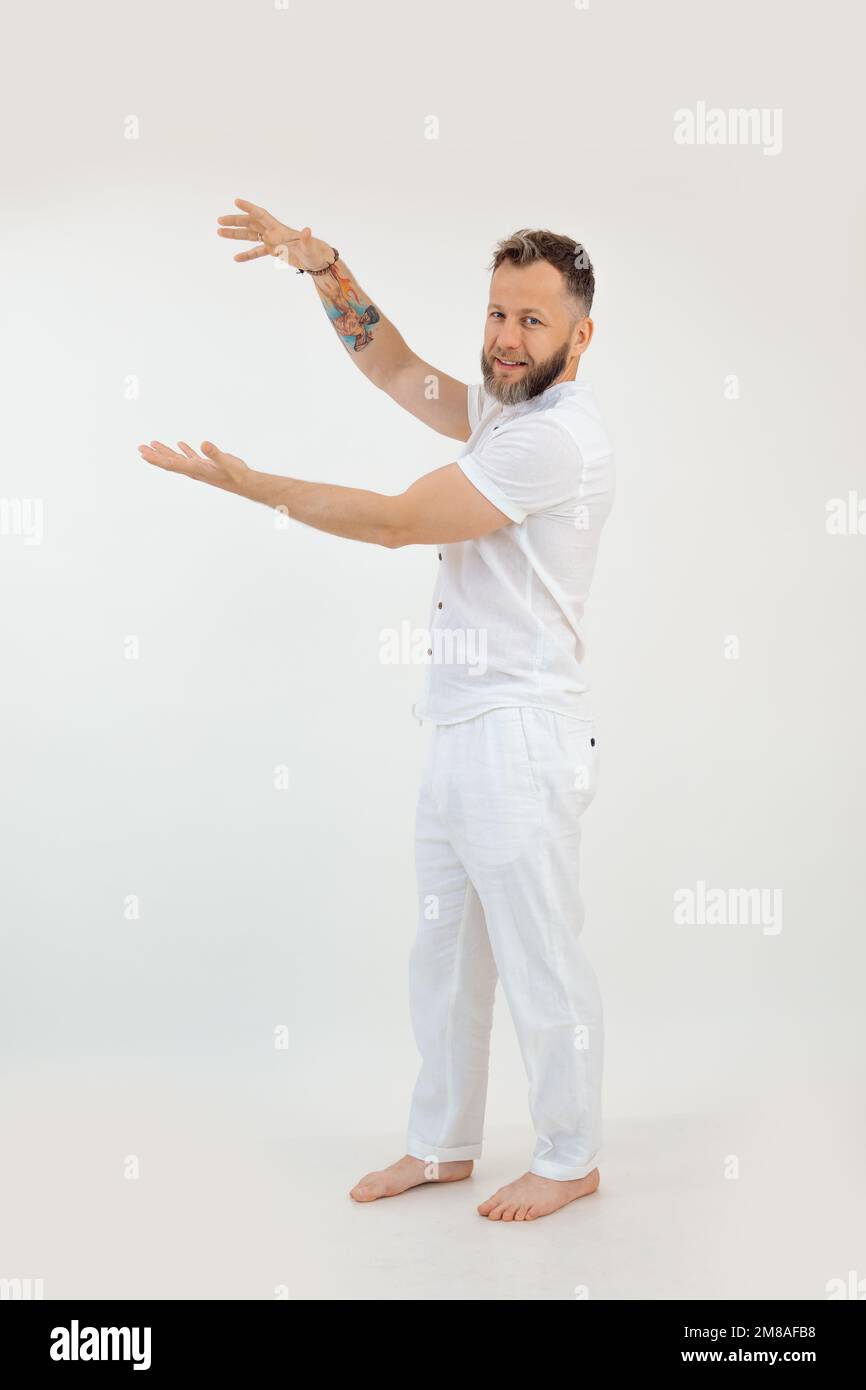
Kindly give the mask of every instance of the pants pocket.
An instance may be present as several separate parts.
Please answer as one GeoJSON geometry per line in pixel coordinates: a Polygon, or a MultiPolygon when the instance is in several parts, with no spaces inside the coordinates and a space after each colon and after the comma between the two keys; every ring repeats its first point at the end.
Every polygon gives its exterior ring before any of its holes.
{"type": "Polygon", "coordinates": [[[542,788],[542,781],[538,761],[538,753],[529,726],[532,717],[523,706],[517,706],[517,722],[521,738],[529,780],[535,794],[540,796],[542,788]]]}
{"type": "Polygon", "coordinates": [[[592,720],[576,721],[563,719],[562,742],[569,764],[573,790],[578,794],[584,805],[588,805],[593,798],[597,789],[599,766],[598,741],[592,720]]]}
{"type": "Polygon", "coordinates": [[[586,806],[595,794],[598,774],[598,753],[594,722],[591,717],[577,718],[535,707],[518,707],[518,721],[528,772],[535,794],[545,799],[562,797],[570,805],[576,796],[577,806],[586,806]]]}

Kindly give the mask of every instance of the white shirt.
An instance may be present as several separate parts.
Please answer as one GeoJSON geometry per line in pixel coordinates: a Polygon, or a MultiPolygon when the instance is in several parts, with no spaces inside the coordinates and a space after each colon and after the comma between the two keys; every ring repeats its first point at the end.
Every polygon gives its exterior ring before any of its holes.
{"type": "Polygon", "coordinates": [[[589,676],[586,668],[583,614],[596,561],[601,530],[612,504],[615,485],[614,459],[591,385],[577,380],[554,384],[534,399],[503,407],[480,383],[468,387],[468,409],[472,433],[457,463],[469,479],[513,523],[476,539],[438,546],[439,571],[432,602],[423,696],[413,707],[417,717],[438,724],[455,723],[500,706],[533,705],[576,717],[591,717],[589,676]]]}

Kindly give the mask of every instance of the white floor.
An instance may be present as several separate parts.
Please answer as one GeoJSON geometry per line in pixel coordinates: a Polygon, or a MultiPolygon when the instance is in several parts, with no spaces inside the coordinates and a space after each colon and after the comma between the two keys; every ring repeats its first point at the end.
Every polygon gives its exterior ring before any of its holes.
{"type": "Polygon", "coordinates": [[[866,1277],[866,1207],[862,1166],[864,1127],[860,1096],[786,1097],[773,1107],[718,1115],[608,1119],[600,1190],[554,1216],[530,1224],[490,1223],[476,1214],[478,1203],[526,1168],[531,1136],[524,1127],[493,1129],[471,1180],[361,1206],[347,1192],[362,1173],[400,1156],[403,1135],[291,1138],[289,1120],[235,1082],[216,1090],[191,1069],[173,1073],[167,1070],[89,1063],[38,1066],[3,1077],[0,1278],[42,1279],[45,1298],[271,1299],[282,1285],[288,1298],[357,1300],[476,1299],[504,1300],[730,1298],[827,1298],[827,1280],[866,1277]],[[129,1154],[137,1157],[139,1177],[123,1176],[129,1154]],[[739,1177],[724,1176],[731,1155],[739,1162],[739,1177]]]}

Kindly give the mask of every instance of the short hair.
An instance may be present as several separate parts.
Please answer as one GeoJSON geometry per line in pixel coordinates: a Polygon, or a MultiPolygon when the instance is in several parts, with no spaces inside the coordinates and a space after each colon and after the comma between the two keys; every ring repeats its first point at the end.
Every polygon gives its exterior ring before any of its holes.
{"type": "Polygon", "coordinates": [[[518,265],[525,265],[540,260],[548,261],[563,274],[566,295],[578,302],[574,312],[575,319],[590,314],[595,290],[595,281],[593,268],[585,248],[572,238],[543,229],[523,228],[497,244],[489,269],[494,272],[506,259],[518,265]]]}

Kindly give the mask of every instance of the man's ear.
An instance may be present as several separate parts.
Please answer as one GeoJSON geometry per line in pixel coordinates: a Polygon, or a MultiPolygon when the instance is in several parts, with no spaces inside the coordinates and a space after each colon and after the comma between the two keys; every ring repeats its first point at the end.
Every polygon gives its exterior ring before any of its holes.
{"type": "Polygon", "coordinates": [[[587,316],[580,320],[575,327],[574,340],[575,350],[582,353],[589,346],[594,330],[594,322],[587,316]]]}

